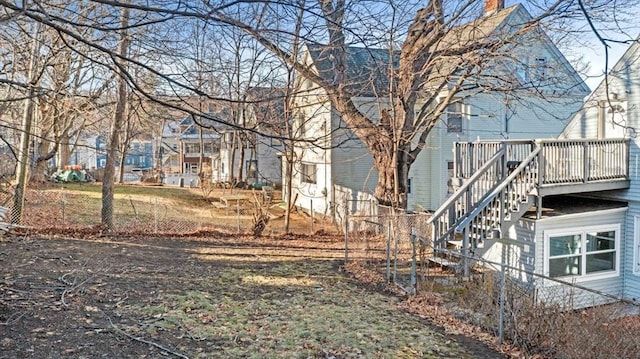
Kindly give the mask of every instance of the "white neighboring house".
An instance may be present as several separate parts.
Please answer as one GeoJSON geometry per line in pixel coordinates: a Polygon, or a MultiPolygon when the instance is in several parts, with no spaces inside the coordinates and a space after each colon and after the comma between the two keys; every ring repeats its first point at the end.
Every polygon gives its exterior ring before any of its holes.
{"type": "Polygon", "coordinates": [[[274,88],[252,87],[247,92],[247,104],[244,115],[247,120],[247,130],[220,124],[215,124],[216,131],[220,134],[220,153],[212,157],[212,182],[217,183],[224,183],[231,182],[233,178],[248,185],[257,186],[280,186],[282,181],[282,166],[280,157],[283,150],[282,142],[278,138],[278,128],[284,120],[284,97],[282,89],[274,88]],[[239,172],[239,166],[242,166],[242,176],[238,180],[239,172]]]}
{"type": "MultiPolygon", "coordinates": [[[[418,156],[409,174],[408,210],[433,210],[453,192],[449,184],[454,167],[453,142],[486,139],[519,139],[557,136],[566,125],[566,120],[579,109],[589,90],[580,77],[544,32],[540,30],[510,50],[511,59],[495,62],[488,71],[499,76],[509,76],[523,88],[513,93],[482,90],[470,90],[460,93],[460,101],[450,104],[446,115],[429,134],[426,147],[418,156]]],[[[377,179],[371,155],[362,143],[347,129],[323,90],[307,79],[300,78],[299,91],[295,99],[296,121],[300,139],[322,138],[314,144],[299,145],[296,150],[298,159],[294,173],[293,188],[297,206],[327,214],[348,200],[351,208],[361,212],[370,210],[372,195],[377,179]]],[[[347,76],[369,80],[352,100],[361,111],[375,119],[388,102],[375,94],[383,94],[389,80],[370,75],[385,73],[389,62],[389,50],[347,47],[347,76]]],[[[499,6],[487,10],[485,17],[459,28],[442,41],[456,42],[458,38],[499,37],[500,33],[516,31],[519,25],[532,19],[522,4],[503,9],[500,2],[487,1],[487,5],[499,6]]],[[[303,60],[319,74],[330,79],[333,74],[328,61],[329,51],[324,46],[310,45],[305,48],[303,60]]],[[[443,98],[447,93],[446,85],[441,92],[443,98]]]]}

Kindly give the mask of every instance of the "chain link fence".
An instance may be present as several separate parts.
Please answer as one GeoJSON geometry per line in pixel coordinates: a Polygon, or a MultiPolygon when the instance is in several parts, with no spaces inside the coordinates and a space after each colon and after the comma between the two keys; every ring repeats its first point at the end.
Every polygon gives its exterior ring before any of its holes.
{"type": "MultiPolygon", "coordinates": [[[[544,357],[585,358],[635,358],[640,352],[640,343],[632,334],[640,329],[640,310],[639,303],[621,298],[621,290],[599,291],[580,284],[551,278],[538,273],[474,257],[467,257],[469,261],[475,263],[472,277],[464,278],[453,273],[448,283],[449,293],[457,293],[452,302],[457,316],[493,332],[501,341],[506,340],[522,349],[526,356],[540,355],[544,357]]],[[[434,286],[436,278],[424,274],[420,279],[426,289],[441,286],[442,280],[434,286]]]]}
{"type": "MultiPolygon", "coordinates": [[[[180,191],[185,195],[164,196],[159,191],[157,195],[139,194],[134,190],[124,192],[135,192],[124,195],[117,190],[113,200],[113,233],[186,234],[214,230],[222,230],[241,233],[252,232],[261,214],[269,218],[264,234],[282,233],[285,208],[272,192],[229,189],[214,191],[205,191],[198,188],[180,188],[172,187],[165,190],[180,191]]],[[[25,194],[25,200],[21,218],[13,211],[15,187],[5,183],[0,189],[0,219],[4,226],[23,226],[37,228],[88,228],[101,226],[102,220],[101,186],[88,184],[81,190],[58,185],[51,185],[28,189],[25,194]]],[[[295,213],[291,225],[293,231],[308,233],[310,228],[321,230],[333,227],[330,221],[295,213]]],[[[163,191],[162,186],[152,190],[163,191]]]]}
{"type": "Polygon", "coordinates": [[[409,214],[383,206],[377,206],[374,211],[377,214],[355,214],[347,216],[345,231],[345,261],[349,260],[349,254],[352,249],[364,254],[366,264],[384,274],[386,279],[408,293],[415,294],[417,281],[417,265],[424,261],[420,259],[431,253],[424,250],[429,247],[431,231],[428,222],[431,214],[423,213],[415,213],[409,214]]]}
{"type": "Polygon", "coordinates": [[[474,256],[463,257],[459,252],[433,247],[430,235],[429,214],[398,214],[379,208],[376,215],[348,215],[345,236],[346,259],[351,260],[349,252],[364,249],[365,257],[361,259],[367,267],[383,274],[386,280],[411,295],[437,295],[443,298],[443,305],[447,311],[462,321],[481,327],[495,335],[501,341],[507,341],[520,348],[526,357],[601,358],[636,358],[640,352],[640,344],[635,335],[640,329],[640,304],[620,298],[621,290],[599,291],[580,284],[551,278],[523,268],[513,267],[474,256]],[[464,277],[462,267],[465,262],[472,267],[470,276],[464,277]]]}

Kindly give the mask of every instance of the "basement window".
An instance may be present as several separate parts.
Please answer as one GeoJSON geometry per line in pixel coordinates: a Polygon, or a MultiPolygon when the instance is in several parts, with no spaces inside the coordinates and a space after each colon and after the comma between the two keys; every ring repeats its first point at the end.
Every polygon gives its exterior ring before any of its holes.
{"type": "Polygon", "coordinates": [[[601,226],[547,233],[545,235],[545,274],[553,278],[571,277],[573,279],[591,279],[617,276],[619,272],[619,255],[620,225],[601,226]]]}

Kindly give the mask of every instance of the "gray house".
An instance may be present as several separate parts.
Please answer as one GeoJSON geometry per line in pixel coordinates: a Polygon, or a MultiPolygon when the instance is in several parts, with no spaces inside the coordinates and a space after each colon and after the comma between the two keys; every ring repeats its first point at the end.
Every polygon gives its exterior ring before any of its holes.
{"type": "Polygon", "coordinates": [[[456,144],[455,176],[460,178],[461,187],[436,212],[433,218],[436,244],[442,246],[446,243],[457,246],[463,253],[479,256],[520,269],[511,272],[540,292],[566,292],[565,303],[575,308],[605,303],[617,297],[635,301],[640,300],[640,212],[639,141],[635,133],[640,124],[640,44],[636,41],[610,72],[608,86],[603,81],[590,96],[580,111],[574,115],[558,139],[546,140],[461,143],[456,144]],[[588,290],[562,285],[559,281],[578,285],[588,290]],[[485,165],[479,166],[469,158],[478,159],[485,165]]]}
{"type": "Polygon", "coordinates": [[[223,183],[232,182],[232,178],[248,185],[263,186],[261,185],[279,186],[282,181],[282,167],[281,154],[284,148],[282,141],[284,116],[284,95],[281,88],[252,87],[247,92],[246,98],[247,104],[240,109],[240,115],[245,121],[244,128],[218,124],[214,125],[216,131],[220,136],[220,152],[212,157],[212,182],[217,183],[223,183]]]}

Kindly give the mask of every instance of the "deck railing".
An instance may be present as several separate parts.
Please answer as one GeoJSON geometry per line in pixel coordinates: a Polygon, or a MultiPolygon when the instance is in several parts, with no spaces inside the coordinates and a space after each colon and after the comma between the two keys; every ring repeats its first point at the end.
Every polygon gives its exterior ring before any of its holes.
{"type": "Polygon", "coordinates": [[[625,139],[604,139],[600,140],[586,139],[546,139],[542,140],[469,142],[456,143],[454,149],[454,177],[463,178],[469,178],[501,148],[505,147],[505,161],[517,164],[526,158],[539,145],[541,150],[538,160],[538,178],[540,186],[555,184],[585,183],[613,179],[628,178],[629,141],[625,139]]]}
{"type": "Polygon", "coordinates": [[[542,149],[540,172],[540,185],[570,183],[586,183],[596,181],[608,180],[628,177],[628,167],[629,141],[624,139],[589,140],[584,139],[576,140],[547,140],[541,141],[542,149]]]}

